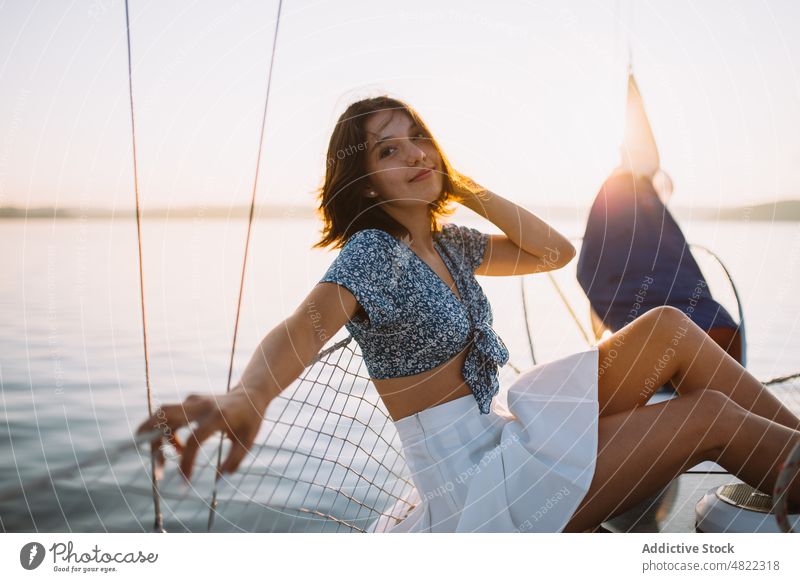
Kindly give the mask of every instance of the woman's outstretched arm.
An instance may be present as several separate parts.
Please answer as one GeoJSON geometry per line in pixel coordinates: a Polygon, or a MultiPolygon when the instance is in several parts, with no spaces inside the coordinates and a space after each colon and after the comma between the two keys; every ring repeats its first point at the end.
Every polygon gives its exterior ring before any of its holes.
{"type": "Polygon", "coordinates": [[[255,350],[236,387],[253,394],[255,400],[264,402],[264,408],[301,374],[328,341],[356,311],[358,303],[350,292],[336,284],[323,283],[315,286],[309,294],[289,317],[274,327],[263,339],[255,350]]]}
{"type": "Polygon", "coordinates": [[[195,457],[203,441],[216,432],[223,431],[234,443],[220,469],[222,473],[235,471],[253,444],[268,404],[296,379],[311,362],[325,344],[360,307],[354,296],[345,288],[329,282],[316,285],[291,316],[273,328],[264,338],[256,349],[239,382],[226,394],[191,394],[181,403],[164,405],[138,427],[137,434],[158,428],[161,434],[151,443],[161,465],[164,461],[162,442],[167,439],[181,456],[180,469],[186,479],[190,478],[195,457]],[[197,421],[197,425],[184,444],[177,438],[176,429],[197,421]]]}

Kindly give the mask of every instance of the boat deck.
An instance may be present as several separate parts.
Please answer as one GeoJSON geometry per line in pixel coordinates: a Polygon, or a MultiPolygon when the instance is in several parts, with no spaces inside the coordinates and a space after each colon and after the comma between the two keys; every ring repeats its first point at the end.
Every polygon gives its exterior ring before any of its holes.
{"type": "Polygon", "coordinates": [[[603,527],[606,531],[615,533],[626,532],[652,533],[657,532],[684,533],[695,531],[695,509],[697,502],[711,489],[727,484],[741,482],[739,479],[721,469],[714,463],[704,463],[673,480],[659,495],[645,501],[617,517],[604,523],[603,527]],[[705,472],[708,468],[712,472],[705,472]]]}

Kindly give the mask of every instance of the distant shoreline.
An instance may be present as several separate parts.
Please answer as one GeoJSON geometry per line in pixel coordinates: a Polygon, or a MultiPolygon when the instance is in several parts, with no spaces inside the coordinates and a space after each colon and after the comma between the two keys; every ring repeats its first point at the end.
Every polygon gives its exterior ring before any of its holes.
{"type": "MultiPolygon", "coordinates": [[[[40,207],[34,208],[6,207],[0,209],[0,219],[54,219],[63,220],[104,219],[135,220],[136,216],[134,209],[125,209],[121,210],[101,208],[56,207],[40,207]]],[[[203,220],[234,220],[247,219],[250,211],[249,207],[199,207],[159,208],[142,210],[142,218],[149,219],[203,220]]],[[[316,214],[314,208],[301,206],[269,206],[255,208],[255,219],[294,218],[315,218],[316,214]]]]}
{"type": "MultiPolygon", "coordinates": [[[[800,200],[785,200],[748,206],[714,208],[710,207],[670,207],[671,211],[677,218],[687,220],[744,221],[767,222],[800,222],[800,200]]],[[[9,206],[0,208],[0,219],[11,220],[45,219],[52,220],[83,220],[104,219],[135,220],[135,211],[131,209],[118,210],[105,208],[53,207],[26,208],[9,206]]],[[[150,219],[193,220],[243,220],[249,217],[249,207],[189,207],[145,209],[141,218],[150,219]]],[[[280,218],[285,219],[319,219],[316,209],[308,206],[270,206],[256,207],[254,219],[259,220],[280,218]]],[[[543,207],[532,206],[530,210],[545,219],[575,219],[586,220],[589,208],[555,206],[543,207]]]]}

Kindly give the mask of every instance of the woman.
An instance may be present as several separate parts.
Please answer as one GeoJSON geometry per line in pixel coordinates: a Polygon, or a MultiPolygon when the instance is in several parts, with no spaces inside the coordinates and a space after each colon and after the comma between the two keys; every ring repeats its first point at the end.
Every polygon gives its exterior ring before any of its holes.
{"type": "MultiPolygon", "coordinates": [[[[798,419],[676,308],[654,309],[589,350],[528,370],[509,389],[508,402],[513,415],[501,415],[489,408],[497,388],[497,370],[509,357],[504,344],[491,328],[491,309],[473,275],[509,276],[540,272],[565,266],[576,251],[564,237],[528,211],[479,186],[453,169],[417,112],[403,102],[384,96],[352,103],[339,120],[330,140],[326,178],[319,197],[326,228],[320,246],[336,243],[343,248],[329,269],[292,315],[265,336],[236,387],[224,395],[190,395],[183,403],[164,406],[141,425],[139,432],[158,428],[182,456],[180,469],[188,480],[200,444],[216,431],[224,431],[234,442],[220,470],[233,473],[251,448],[268,403],[301,374],[330,337],[345,325],[358,341],[377,390],[396,425],[422,503],[393,531],[586,531],[656,492],[683,470],[705,459],[715,460],[752,485],[771,490],[781,461],[800,436],[798,419]],[[496,224],[505,234],[491,236],[467,227],[437,224],[455,200],[496,224]],[[650,394],[642,386],[667,351],[671,354],[660,372],[674,381],[681,396],[667,402],[643,407],[650,394]],[[177,439],[174,430],[195,420],[198,424],[184,444],[177,439]]],[[[792,502],[800,501],[800,486],[789,495],[792,502]]]]}

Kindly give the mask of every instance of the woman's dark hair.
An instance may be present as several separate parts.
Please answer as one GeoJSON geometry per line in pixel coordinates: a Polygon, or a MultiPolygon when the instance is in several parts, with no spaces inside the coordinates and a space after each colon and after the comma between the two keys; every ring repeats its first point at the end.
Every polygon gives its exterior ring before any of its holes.
{"type": "Polygon", "coordinates": [[[404,111],[419,127],[424,135],[435,147],[442,161],[443,173],[443,190],[438,199],[430,204],[431,230],[435,232],[440,229],[438,219],[453,213],[456,208],[449,203],[458,199],[458,193],[467,185],[467,179],[454,170],[426,125],[412,107],[401,101],[384,95],[361,100],[351,104],[340,117],[330,139],[326,161],[326,172],[324,182],[318,191],[318,212],[324,223],[322,239],[311,248],[329,247],[341,248],[355,232],[369,228],[378,228],[401,237],[409,234],[405,228],[383,209],[380,200],[366,198],[363,194],[368,178],[365,162],[367,151],[367,137],[365,126],[370,114],[387,110],[404,111]]]}

